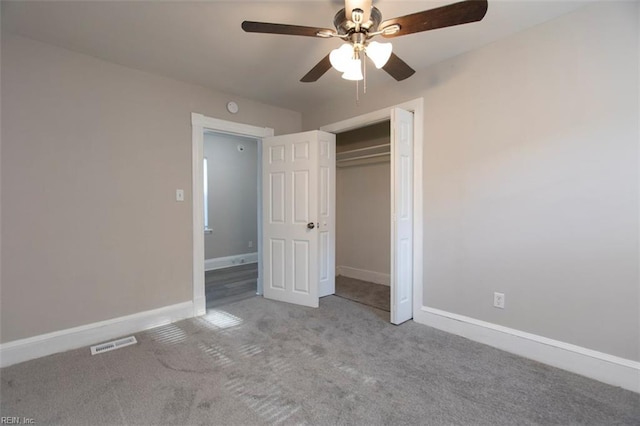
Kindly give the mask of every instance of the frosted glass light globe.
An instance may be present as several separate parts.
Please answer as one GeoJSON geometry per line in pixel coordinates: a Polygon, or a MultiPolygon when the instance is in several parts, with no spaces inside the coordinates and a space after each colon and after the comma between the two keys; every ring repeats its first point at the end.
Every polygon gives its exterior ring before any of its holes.
{"type": "Polygon", "coordinates": [[[363,77],[361,65],[361,59],[351,59],[349,65],[345,72],[343,73],[342,78],[348,80],[355,80],[353,81],[363,80],[363,77]]]}
{"type": "Polygon", "coordinates": [[[339,72],[344,72],[349,68],[349,63],[353,58],[353,47],[349,44],[343,44],[340,48],[332,50],[329,57],[331,65],[339,72]]]}
{"type": "Polygon", "coordinates": [[[365,51],[368,57],[372,59],[376,68],[380,69],[386,64],[390,57],[392,52],[392,43],[381,43],[373,41],[368,44],[365,51]]]}

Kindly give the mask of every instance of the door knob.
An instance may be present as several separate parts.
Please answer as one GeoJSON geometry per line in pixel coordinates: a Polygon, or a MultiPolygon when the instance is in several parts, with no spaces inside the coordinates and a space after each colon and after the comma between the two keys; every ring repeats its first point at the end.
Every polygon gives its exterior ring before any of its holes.
{"type": "Polygon", "coordinates": [[[309,229],[313,229],[315,228],[315,224],[313,222],[309,222],[307,225],[308,230],[309,229]]]}

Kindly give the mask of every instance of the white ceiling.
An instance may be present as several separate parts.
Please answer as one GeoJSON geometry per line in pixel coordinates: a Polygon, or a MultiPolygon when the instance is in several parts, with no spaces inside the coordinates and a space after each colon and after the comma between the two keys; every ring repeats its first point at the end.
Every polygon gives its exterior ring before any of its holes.
{"type": "MultiPolygon", "coordinates": [[[[339,40],[308,37],[244,33],[240,27],[242,20],[250,20],[332,28],[333,15],[345,4],[340,0],[304,1],[137,1],[6,1],[2,0],[2,30],[15,33],[123,65],[298,111],[306,111],[306,106],[327,101],[346,90],[353,90],[352,83],[341,79],[339,73],[331,69],[316,83],[300,83],[299,79],[332,49],[341,45],[339,40]]],[[[589,0],[552,1],[490,0],[487,15],[479,22],[391,39],[395,53],[418,71],[445,59],[476,48],[584,6],[589,0]]],[[[438,0],[410,1],[378,0],[373,3],[383,13],[383,20],[456,2],[438,0]]],[[[394,81],[383,71],[369,67],[367,84],[369,92],[377,85],[394,81]]]]}

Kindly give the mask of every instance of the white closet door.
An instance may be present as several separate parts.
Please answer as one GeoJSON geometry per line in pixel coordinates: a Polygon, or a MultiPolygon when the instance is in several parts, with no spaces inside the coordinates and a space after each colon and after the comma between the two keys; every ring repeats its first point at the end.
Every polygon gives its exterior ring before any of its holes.
{"type": "Polygon", "coordinates": [[[413,261],[413,117],[413,113],[397,108],[391,110],[391,172],[392,216],[391,237],[392,241],[391,260],[391,294],[390,315],[392,324],[400,324],[412,318],[413,261]]]}
{"type": "Polygon", "coordinates": [[[319,254],[320,258],[319,265],[319,297],[335,294],[335,219],[336,213],[335,209],[336,177],[336,160],[335,156],[336,148],[336,136],[330,133],[318,132],[319,142],[319,227],[319,254]]]}

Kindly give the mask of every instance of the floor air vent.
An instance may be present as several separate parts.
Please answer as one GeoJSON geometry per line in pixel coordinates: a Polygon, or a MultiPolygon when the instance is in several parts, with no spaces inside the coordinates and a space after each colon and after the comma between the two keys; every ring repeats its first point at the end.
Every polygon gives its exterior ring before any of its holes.
{"type": "Polygon", "coordinates": [[[124,338],[113,341],[95,345],[91,347],[91,354],[94,355],[110,351],[138,343],[136,339],[133,335],[128,337],[124,338]]]}

